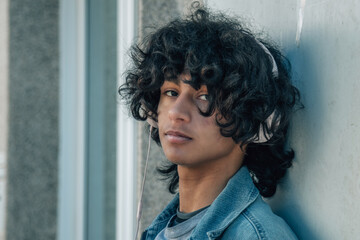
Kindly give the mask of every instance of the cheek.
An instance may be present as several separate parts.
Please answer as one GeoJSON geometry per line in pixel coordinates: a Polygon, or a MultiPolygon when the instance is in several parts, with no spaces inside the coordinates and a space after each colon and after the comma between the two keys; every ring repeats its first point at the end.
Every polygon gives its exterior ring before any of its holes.
{"type": "Polygon", "coordinates": [[[163,105],[163,104],[161,105],[159,104],[157,112],[158,123],[159,131],[161,131],[161,129],[165,121],[164,118],[166,117],[164,113],[166,113],[166,111],[167,111],[163,105]]]}
{"type": "Polygon", "coordinates": [[[202,127],[203,134],[206,136],[208,136],[204,138],[207,139],[217,144],[217,145],[228,146],[232,145],[234,142],[232,138],[230,137],[225,137],[221,135],[220,128],[217,124],[214,116],[210,117],[203,120],[202,127]]]}
{"type": "Polygon", "coordinates": [[[164,104],[160,103],[162,102],[160,101],[157,108],[157,112],[158,118],[160,118],[160,114],[161,116],[164,111],[164,104]]]}
{"type": "Polygon", "coordinates": [[[214,117],[212,116],[210,117],[202,117],[201,125],[203,129],[205,132],[210,134],[217,138],[222,135],[220,133],[220,128],[217,124],[214,117]]]}

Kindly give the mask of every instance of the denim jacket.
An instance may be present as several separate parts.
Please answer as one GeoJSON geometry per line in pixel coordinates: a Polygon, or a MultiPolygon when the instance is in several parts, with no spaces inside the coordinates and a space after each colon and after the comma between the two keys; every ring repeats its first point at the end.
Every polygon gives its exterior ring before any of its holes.
{"type": "MultiPolygon", "coordinates": [[[[297,238],[285,221],[273,213],[268,204],[263,201],[257,189],[253,183],[248,170],[246,167],[242,167],[228,182],[224,189],[214,201],[209,208],[192,233],[189,239],[192,240],[220,239],[261,240],[273,239],[278,240],[292,240],[297,238]]],[[[179,204],[179,197],[177,193],[175,197],[159,215],[155,219],[142,235],[141,240],[153,240],[162,229],[165,228],[170,218],[175,214],[179,204]]]]}

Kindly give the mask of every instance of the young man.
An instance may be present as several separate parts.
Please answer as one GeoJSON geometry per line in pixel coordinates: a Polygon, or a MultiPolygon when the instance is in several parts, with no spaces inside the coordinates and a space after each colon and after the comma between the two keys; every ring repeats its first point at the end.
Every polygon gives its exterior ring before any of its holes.
{"type": "Polygon", "coordinates": [[[170,177],[169,188],[170,192],[178,192],[173,200],[153,222],[142,235],[142,239],[287,239],[296,239],[295,235],[284,221],[274,214],[262,198],[272,196],[275,192],[278,181],[284,176],[294,157],[293,150],[285,150],[285,139],[291,113],[299,101],[299,92],[290,82],[289,63],[275,47],[258,38],[236,20],[220,14],[211,14],[206,8],[199,8],[186,19],[177,19],[148,36],[141,44],[132,49],[133,68],[127,72],[125,85],[120,88],[120,94],[127,100],[134,117],[139,120],[147,120],[153,127],[151,133],[152,138],[162,146],[165,155],[170,162],[169,168],[159,170],[170,177]]]}

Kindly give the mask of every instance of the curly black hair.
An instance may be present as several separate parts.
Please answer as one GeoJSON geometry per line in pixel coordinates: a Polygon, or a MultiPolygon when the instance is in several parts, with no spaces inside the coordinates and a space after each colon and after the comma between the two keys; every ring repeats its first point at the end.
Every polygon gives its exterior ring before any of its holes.
{"type": "MultiPolygon", "coordinates": [[[[263,197],[270,197],[275,193],[277,184],[292,164],[294,156],[294,150],[285,148],[286,136],[290,118],[296,106],[301,106],[299,90],[291,84],[290,63],[275,46],[257,37],[247,28],[236,19],[220,13],[211,13],[206,7],[198,7],[185,19],[177,18],[146,37],[140,44],[134,45],[131,49],[131,58],[134,66],[126,72],[126,83],[119,88],[120,95],[126,100],[135,119],[144,121],[149,118],[157,122],[157,109],[160,97],[160,88],[166,79],[176,79],[178,75],[186,71],[191,74],[191,80],[186,82],[196,89],[205,83],[209,94],[209,106],[206,112],[199,111],[205,116],[211,116],[216,111],[216,120],[222,135],[231,138],[242,146],[246,145],[246,152],[243,163],[249,170],[256,186],[263,197]],[[265,51],[261,43],[270,51],[277,65],[278,73],[274,74],[272,60],[265,51]],[[259,139],[259,128],[269,139],[264,143],[257,143],[253,140],[259,139]],[[272,113],[274,113],[271,124],[266,121],[272,113]]],[[[169,177],[169,191],[174,193],[178,186],[178,179],[177,167],[175,163],[158,170],[169,177]]],[[[160,145],[158,129],[154,129],[151,134],[153,139],[160,145]]]]}

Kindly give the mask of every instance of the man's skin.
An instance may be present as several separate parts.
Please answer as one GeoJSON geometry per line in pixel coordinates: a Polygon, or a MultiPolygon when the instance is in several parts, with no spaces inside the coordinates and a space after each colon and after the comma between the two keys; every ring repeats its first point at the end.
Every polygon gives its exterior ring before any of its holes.
{"type": "Polygon", "coordinates": [[[216,111],[211,117],[205,117],[200,114],[199,108],[205,111],[208,105],[207,96],[208,92],[204,84],[198,91],[183,81],[191,78],[190,74],[186,72],[178,76],[177,81],[165,81],[161,89],[161,94],[158,109],[158,125],[161,144],[166,157],[171,162],[178,165],[179,183],[179,193],[180,203],[179,210],[186,213],[191,212],[210,205],[225,187],[228,181],[237,171],[241,167],[246,148],[240,149],[240,143],[236,144],[231,137],[223,137],[220,133],[220,129],[215,120],[216,111]]]}

